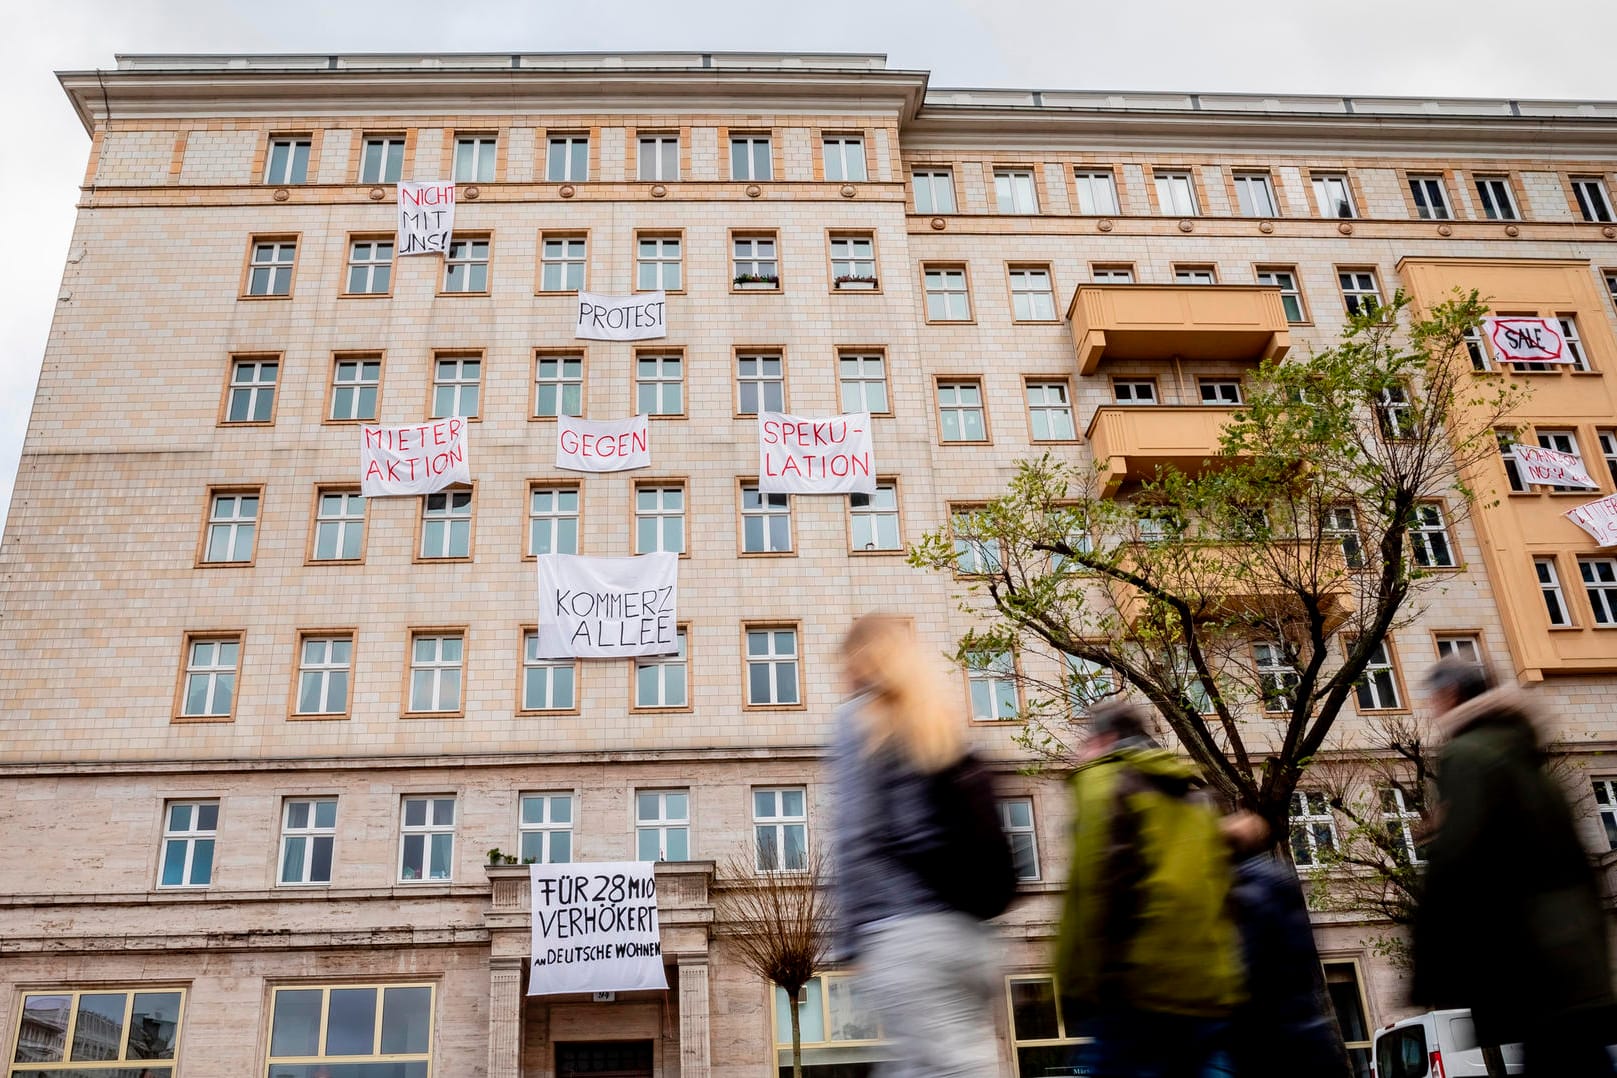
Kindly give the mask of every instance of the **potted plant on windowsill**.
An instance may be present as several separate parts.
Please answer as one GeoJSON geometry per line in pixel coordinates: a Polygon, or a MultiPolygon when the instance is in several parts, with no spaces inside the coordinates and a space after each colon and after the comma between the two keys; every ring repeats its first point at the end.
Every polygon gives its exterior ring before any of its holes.
{"type": "Polygon", "coordinates": [[[878,278],[873,276],[855,275],[840,275],[834,278],[834,289],[839,290],[854,290],[875,291],[878,286],[878,278]]]}
{"type": "Polygon", "coordinates": [[[779,277],[754,274],[738,274],[733,279],[733,285],[738,290],[779,290],[779,277]]]}

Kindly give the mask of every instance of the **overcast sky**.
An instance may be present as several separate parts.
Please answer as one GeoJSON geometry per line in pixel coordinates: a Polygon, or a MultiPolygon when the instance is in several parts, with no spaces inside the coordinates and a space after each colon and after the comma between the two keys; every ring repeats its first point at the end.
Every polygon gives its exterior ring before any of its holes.
{"type": "Polygon", "coordinates": [[[9,254],[0,265],[0,515],[7,509],[55,302],[89,142],[54,78],[54,70],[113,67],[115,52],[209,52],[735,50],[885,52],[892,67],[930,71],[932,86],[1214,90],[1605,99],[1617,97],[1611,49],[1617,37],[1617,5],[1607,0],[1541,0],[1529,5],[1494,0],[1364,0],[1263,5],[1215,0],[1158,0],[1130,3],[1089,0],[810,0],[800,5],[762,0],[485,0],[472,4],[394,0],[378,5],[312,0],[53,0],[13,5],[0,44],[5,136],[0,142],[0,203],[10,212],[9,254]]]}

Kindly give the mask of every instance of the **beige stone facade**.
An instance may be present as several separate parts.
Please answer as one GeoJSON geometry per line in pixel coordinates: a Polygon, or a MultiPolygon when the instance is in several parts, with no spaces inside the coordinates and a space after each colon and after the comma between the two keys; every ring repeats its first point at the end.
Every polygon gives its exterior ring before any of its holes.
{"type": "MultiPolygon", "coordinates": [[[[1574,319],[1590,371],[1534,375],[1556,406],[1531,422],[1574,432],[1606,494],[1617,480],[1617,224],[1617,104],[928,90],[924,73],[886,70],[878,56],[131,57],[112,72],[61,76],[92,140],[80,208],[1,554],[0,821],[0,1051],[92,1027],[86,999],[138,1015],[176,997],[175,1057],[150,1073],[312,1078],[325,1063],[370,1064],[353,1077],[511,1078],[610,1073],[757,1078],[778,1062],[772,991],[737,963],[713,914],[714,863],[750,849],[760,793],[802,790],[809,843],[821,842],[831,806],[820,766],[837,689],[836,642],[858,612],[900,610],[941,651],[965,628],[952,581],[915,572],[885,537],[866,550],[846,497],[792,497],[786,551],[746,551],[742,486],[757,477],[756,429],[737,375],[744,356],[779,358],[785,411],[826,416],[869,391],[880,477],[893,485],[897,527],[869,534],[911,540],[1002,489],[1020,459],[1047,450],[1087,461],[1119,379],[1152,380],[1157,405],[1200,408],[1199,378],[1239,378],[1240,359],[1116,359],[1082,370],[1066,313],[1077,289],[1131,277],[1176,304],[1206,276],[1244,296],[1284,274],[1298,305],[1276,330],[1297,351],[1332,343],[1345,319],[1343,281],[1428,299],[1472,273],[1528,309],[1574,319]],[[649,488],[679,492],[686,699],[645,696],[630,662],[579,662],[567,699],[525,697],[524,638],[536,620],[531,532],[557,526],[552,489],[574,494],[578,553],[634,554],[649,488]],[[686,826],[689,861],[659,867],[669,992],[525,999],[526,871],[487,867],[486,851],[564,840],[577,861],[634,859],[642,827],[686,826]],[[402,497],[351,503],[361,387],[375,390],[375,421],[403,426],[476,389],[469,510],[402,497]],[[650,470],[589,476],[554,469],[554,419],[537,414],[555,359],[579,359],[583,416],[618,419],[644,407],[641,360],[677,357],[679,404],[653,420],[650,470]],[[456,292],[440,258],[384,258],[386,287],[356,251],[394,230],[393,179],[450,176],[461,141],[493,142],[492,178],[462,176],[455,234],[487,241],[486,289],[456,292]],[[667,339],[633,345],[572,339],[572,284],[546,248],[582,240],[583,287],[612,294],[636,288],[644,241],[679,241],[667,339]],[[365,1051],[293,1043],[291,1010],[313,999],[322,1016],[373,999],[378,1039],[365,1051]],[[793,650],[774,671],[797,688],[749,702],[748,631],[793,650]],[[736,241],[773,240],[777,287],[736,285],[736,241]],[[566,800],[565,840],[523,837],[522,797],[566,800]],[[1038,439],[1028,385],[1064,395],[1067,430],[1038,439]],[[985,437],[952,441],[942,412],[975,395],[985,437]],[[283,880],[291,840],[330,844],[325,867],[283,880]],[[677,174],[641,174],[642,138],[674,139],[677,174]],[[430,988],[411,1035],[390,1039],[387,1007],[430,988]],[[556,174],[552,146],[581,139],[585,172],[556,174]],[[1339,176],[1351,206],[1325,214],[1315,185],[1339,176]],[[1411,179],[1438,181],[1445,212],[1424,216],[1411,179]],[[294,811],[334,803],[335,824],[299,828],[294,811]],[[369,172],[390,139],[400,143],[398,175],[369,172]],[[686,794],[647,820],[638,793],[686,794]],[[1487,215],[1503,179],[1511,218],[1487,215]],[[277,145],[307,156],[277,175],[277,145]],[[1116,204],[1093,203],[1103,173],[1116,204]]],[[[1597,548],[1560,515],[1564,495],[1510,495],[1451,530],[1458,564],[1421,619],[1392,642],[1404,710],[1440,636],[1473,635],[1485,657],[1533,682],[1574,757],[1591,847],[1609,846],[1589,785],[1617,743],[1617,634],[1576,575],[1597,548]],[[1522,544],[1559,562],[1569,625],[1528,624],[1543,605],[1522,544]]],[[[973,735],[1007,765],[1007,794],[1030,802],[1039,865],[1004,927],[1006,994],[996,1014],[1005,1075],[1039,1075],[1069,1037],[1042,1024],[1066,807],[1056,780],[1015,775],[1014,722],[976,722],[973,735]]],[[[1376,926],[1332,921],[1319,934],[1341,1000],[1370,1028],[1407,1012],[1398,972],[1366,951],[1376,926]]],[[[811,1064],[857,1064],[881,1054],[842,1008],[845,984],[830,970],[813,1004],[838,1027],[809,1044],[811,1064]]],[[[1340,748],[1363,744],[1365,716],[1349,717],[1340,748]]]]}

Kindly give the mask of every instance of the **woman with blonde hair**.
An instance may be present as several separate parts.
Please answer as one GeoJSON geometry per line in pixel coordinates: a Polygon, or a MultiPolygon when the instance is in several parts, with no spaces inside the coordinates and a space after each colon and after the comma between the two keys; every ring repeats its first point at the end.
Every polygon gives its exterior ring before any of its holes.
{"type": "Polygon", "coordinates": [[[837,710],[832,762],[838,927],[836,957],[862,966],[862,983],[900,1057],[888,1073],[921,1078],[990,1078],[1000,1071],[990,1007],[996,991],[996,949],[982,920],[1003,910],[1015,886],[1010,850],[998,825],[989,773],[967,750],[963,719],[948,698],[934,664],[905,619],[869,614],[854,623],[841,647],[848,698],[837,710]]]}

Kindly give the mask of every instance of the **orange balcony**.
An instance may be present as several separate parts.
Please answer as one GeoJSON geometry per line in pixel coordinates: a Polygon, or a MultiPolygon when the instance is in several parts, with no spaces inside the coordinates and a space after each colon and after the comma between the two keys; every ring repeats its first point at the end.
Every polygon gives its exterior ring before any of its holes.
{"type": "MultiPolygon", "coordinates": [[[[1240,557],[1235,543],[1211,543],[1192,549],[1181,549],[1175,557],[1163,560],[1150,556],[1142,543],[1141,557],[1130,567],[1150,577],[1154,583],[1189,601],[1195,619],[1220,619],[1244,615],[1272,618],[1301,615],[1302,608],[1296,595],[1283,581],[1306,579],[1309,572],[1317,571],[1327,632],[1334,632],[1357,608],[1354,585],[1338,548],[1323,551],[1324,564],[1316,564],[1313,546],[1302,542],[1272,542],[1268,556],[1256,559],[1240,557]]],[[[1130,624],[1137,624],[1153,610],[1151,603],[1132,586],[1118,582],[1110,585],[1121,617],[1130,624]]]]}
{"type": "Polygon", "coordinates": [[[1067,312],[1081,375],[1094,374],[1101,359],[1136,360],[1168,359],[1177,356],[1196,360],[1251,361],[1279,358],[1290,349],[1289,331],[1278,288],[1234,285],[1196,285],[1088,284],[1077,287],[1067,312]]]}
{"type": "Polygon", "coordinates": [[[1113,494],[1125,482],[1152,479],[1159,467],[1194,473],[1215,465],[1220,457],[1220,439],[1226,425],[1238,409],[1230,407],[1200,406],[1104,406],[1097,408],[1084,434],[1103,475],[1103,495],[1113,494]]]}

